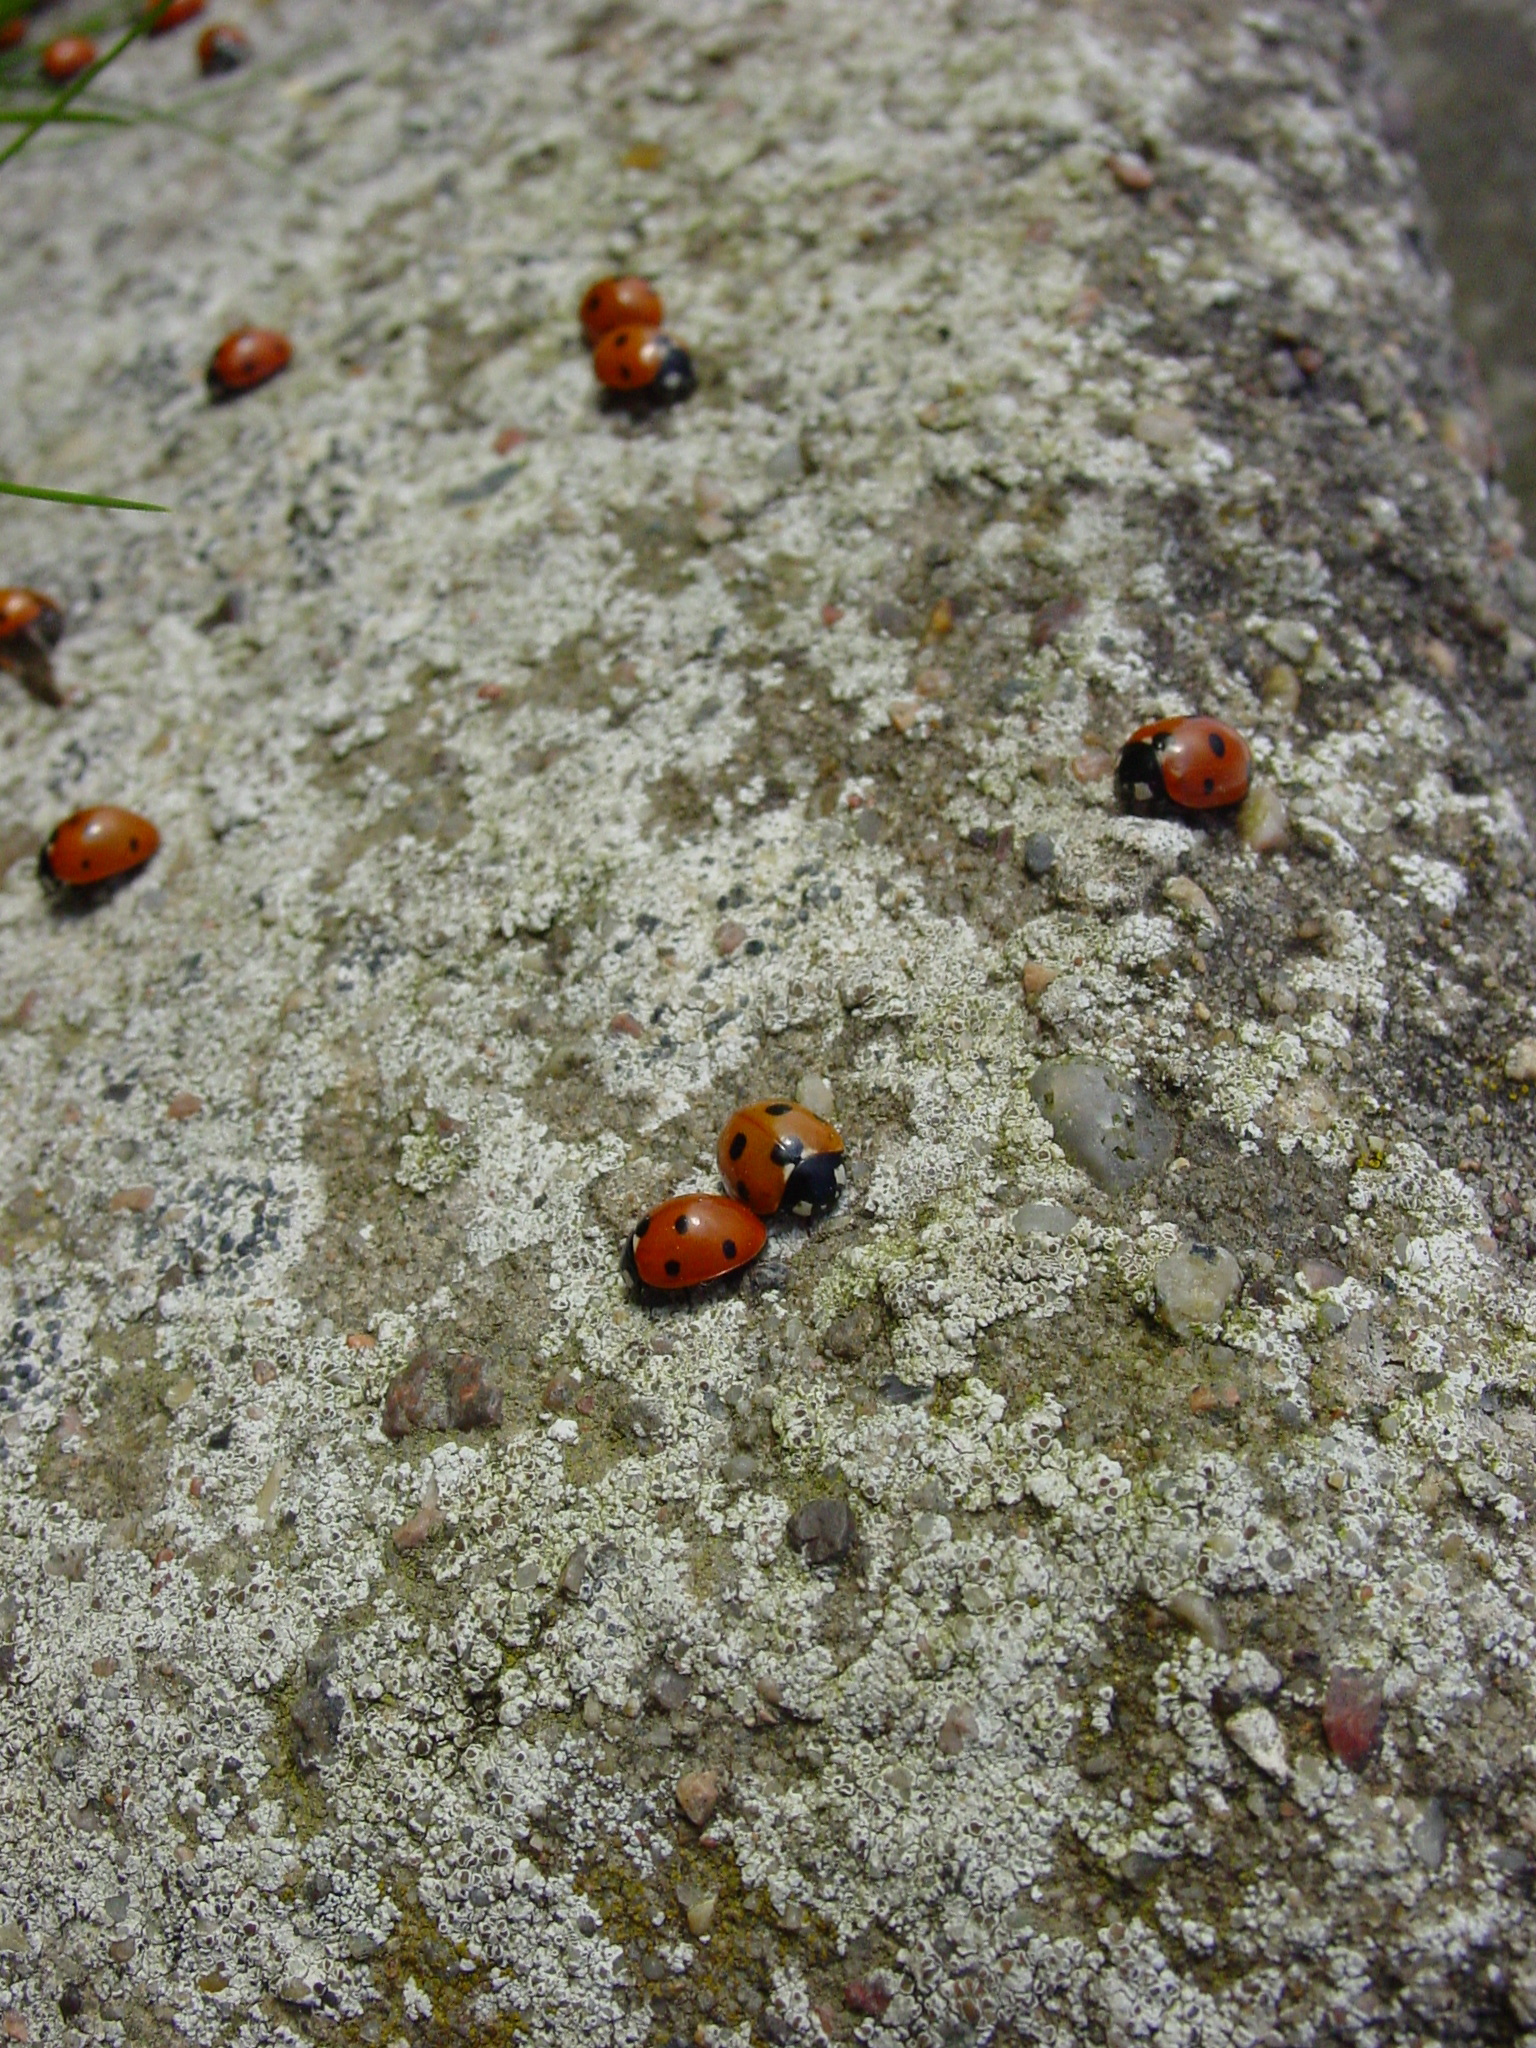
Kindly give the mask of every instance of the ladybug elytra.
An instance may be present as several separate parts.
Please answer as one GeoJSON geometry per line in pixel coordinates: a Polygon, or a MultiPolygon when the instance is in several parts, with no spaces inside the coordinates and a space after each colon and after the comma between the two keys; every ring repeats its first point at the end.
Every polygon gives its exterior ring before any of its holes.
{"type": "Polygon", "coordinates": [[[204,30],[197,43],[197,57],[202,76],[217,76],[237,70],[251,59],[251,46],[247,37],[238,27],[227,23],[214,23],[204,30]]]}
{"type": "Polygon", "coordinates": [[[169,33],[194,18],[203,11],[207,0],[169,0],[169,5],[163,5],[161,0],[146,0],[145,13],[147,21],[147,33],[153,37],[169,33]]]}
{"type": "Polygon", "coordinates": [[[843,1140],[832,1126],[801,1105],[785,1100],[768,1100],[738,1110],[722,1129],[717,1150],[719,1169],[728,1188],[758,1216],[770,1216],[785,1211],[805,1221],[823,1213],[834,1204],[846,1183],[843,1140]]]}
{"type": "Polygon", "coordinates": [[[242,328],[234,331],[221,342],[208,367],[207,382],[215,396],[230,397],[253,389],[285,370],[291,360],[292,348],[286,337],[277,331],[258,328],[242,328]]]}
{"type": "Polygon", "coordinates": [[[661,327],[664,316],[661,298],[647,280],[633,275],[605,277],[594,283],[581,299],[579,314],[588,346],[594,346],[607,333],[624,326],[661,327]]]}
{"type": "Polygon", "coordinates": [[[747,1206],[729,1197],[704,1193],[674,1197],[658,1206],[639,1222],[626,1243],[624,1267],[641,1287],[674,1292],[700,1285],[746,1267],[761,1251],[766,1241],[766,1228],[747,1206]]]}
{"type": "Polygon", "coordinates": [[[1213,810],[1237,805],[1247,795],[1251,755],[1246,741],[1232,726],[1212,717],[1197,715],[1161,719],[1136,729],[1122,748],[1116,765],[1116,790],[1126,808],[1145,814],[1178,810],[1213,810]]]}
{"type": "Polygon", "coordinates": [[[41,867],[45,877],[71,888],[86,888],[132,872],[150,859],[161,844],[158,830],[148,819],[117,805],[100,805],[74,812],[54,829],[41,855],[41,867]]]}
{"type": "Polygon", "coordinates": [[[95,63],[98,53],[96,43],[87,36],[67,35],[50,42],[42,52],[41,67],[44,74],[53,84],[66,84],[95,63]]]}
{"type": "Polygon", "coordinates": [[[690,357],[683,347],[658,327],[631,325],[614,329],[603,335],[594,350],[593,367],[599,382],[607,389],[621,395],[644,398],[654,403],[671,404],[687,398],[697,386],[690,357]]]}

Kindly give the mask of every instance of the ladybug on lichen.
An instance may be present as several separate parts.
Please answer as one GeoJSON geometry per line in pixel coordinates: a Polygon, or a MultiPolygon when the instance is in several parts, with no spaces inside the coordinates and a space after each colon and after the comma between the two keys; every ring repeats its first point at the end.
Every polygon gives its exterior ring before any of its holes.
{"type": "Polygon", "coordinates": [[[655,405],[677,404],[692,394],[697,382],[689,353],[674,339],[656,326],[629,325],[606,332],[594,347],[593,366],[599,383],[616,396],[655,405]]]}
{"type": "Polygon", "coordinates": [[[1251,757],[1247,742],[1234,727],[1211,716],[1192,715],[1160,719],[1135,730],[1120,751],[1115,776],[1117,794],[1126,809],[1146,815],[1225,809],[1240,803],[1248,792],[1251,757]]]}
{"type": "Polygon", "coordinates": [[[665,1201],[641,1220],[627,1240],[623,1261],[626,1272],[640,1289],[672,1293],[699,1286],[745,1268],[763,1250],[767,1234],[763,1224],[743,1203],[726,1196],[695,1192],[665,1201]]]}
{"type": "Polygon", "coordinates": [[[781,1099],[754,1103],[735,1112],[720,1134],[717,1151],[720,1174],[731,1191],[759,1217],[788,1213],[805,1222],[830,1210],[846,1183],[843,1140],[834,1127],[802,1105],[781,1099]]]}

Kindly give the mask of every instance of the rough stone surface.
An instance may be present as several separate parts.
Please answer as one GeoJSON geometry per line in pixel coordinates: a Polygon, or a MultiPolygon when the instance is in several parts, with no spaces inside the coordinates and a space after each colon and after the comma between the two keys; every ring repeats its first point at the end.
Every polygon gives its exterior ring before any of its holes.
{"type": "Polygon", "coordinates": [[[1144,1087],[1095,1062],[1070,1058],[1041,1064],[1030,1077],[1029,1090],[1047,1119],[1056,1140],[1072,1164],[1080,1168],[1100,1188],[1117,1194],[1131,1189],[1164,1167],[1173,1154],[1175,1134],[1171,1119],[1158,1108],[1144,1087]]]}
{"type": "Polygon", "coordinates": [[[571,7],[294,1],[249,11],[261,61],[205,90],[176,38],[133,49],[116,89],[176,120],[41,141],[5,169],[5,473],[169,502],[166,521],[6,502],[4,575],[66,603],[55,707],[1,677],[0,1079],[2,1829],[0,2003],[36,2041],[239,2043],[805,2041],[876,2018],[882,2044],[1508,2040],[1528,2005],[1532,1569],[1536,1097],[1503,1066],[1536,1017],[1528,684],[1535,575],[1480,451],[1407,163],[1380,122],[1371,23],[1342,0],[1264,6],[571,7]],[[809,1073],[831,1083],[854,1177],[833,1217],[774,1237],[779,1285],[645,1308],[625,1296],[617,1249],[646,1206],[709,1176],[724,1115],[809,1073]],[[1230,824],[1121,817],[1105,767],[1135,722],[1201,704],[1241,725],[1289,835],[1261,858],[1230,824]],[[701,375],[688,405],[645,419],[600,408],[572,310],[587,280],[619,265],[653,274],[701,375]],[[31,862],[63,810],[109,797],[154,815],[164,844],[149,870],[81,915],[48,904],[31,862]],[[1031,1083],[1068,1060],[1111,1074],[1170,1135],[1109,1188],[1055,1134],[1031,1083]],[[385,1436],[385,1391],[424,1349],[483,1358],[500,1428],[385,1436]],[[1146,1313],[1157,1265],[1191,1240],[1229,1246],[1248,1281],[1219,1330],[1180,1338],[1146,1313]],[[200,374],[218,334],[242,319],[286,327],[294,366],[264,391],[210,408],[200,374]],[[1319,1727],[1329,1671],[1380,1673],[1385,1731],[1361,1782],[1335,1767],[1319,1727]],[[1226,1737],[1247,1650],[1267,1658],[1291,1777],[1283,1792],[1226,1737]],[[798,1504],[836,1497],[859,1529],[842,1569],[809,1569],[787,1537],[798,1504]],[[694,1758],[733,1787],[701,1834],[673,1798],[694,1758]],[[334,1746],[301,1769],[295,1704],[345,1699],[334,1746]],[[1078,1216],[1063,1236],[1014,1229],[1026,1199],[1078,1216]],[[1126,192],[1105,159],[1134,152],[1157,177],[1126,192]],[[948,1754],[937,1737],[962,1700],[978,1728],[948,1754]],[[690,1681],[676,1711],[649,1704],[660,1670],[690,1681]],[[1277,393],[1267,363],[1321,359],[1277,393]],[[1187,1589],[1225,1633],[1176,1616],[1187,1589]]]}

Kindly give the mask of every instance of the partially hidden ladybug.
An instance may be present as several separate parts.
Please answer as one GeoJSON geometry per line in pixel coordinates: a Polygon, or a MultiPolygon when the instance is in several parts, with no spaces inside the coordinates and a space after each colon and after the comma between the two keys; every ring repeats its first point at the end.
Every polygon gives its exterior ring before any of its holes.
{"type": "Polygon", "coordinates": [[[161,845],[159,831],[148,819],[117,805],[100,805],[75,812],[55,828],[42,852],[39,866],[44,877],[72,889],[84,889],[131,873],[150,859],[161,845]]]}
{"type": "Polygon", "coordinates": [[[42,52],[41,67],[44,74],[54,84],[66,84],[95,63],[98,53],[96,43],[87,36],[67,35],[50,42],[42,52]]]}
{"type": "Polygon", "coordinates": [[[737,1110],[720,1133],[717,1154],[722,1179],[738,1198],[762,1218],[785,1212],[805,1221],[831,1209],[846,1183],[843,1140],[834,1127],[801,1105],[785,1100],[767,1100],[737,1110]]]}
{"type": "Polygon", "coordinates": [[[26,15],[17,15],[0,25],[0,50],[12,49],[24,41],[28,31],[29,23],[26,15]]]}
{"type": "Polygon", "coordinates": [[[593,353],[593,368],[600,384],[614,393],[658,404],[672,404],[687,398],[697,386],[689,353],[669,335],[657,327],[630,325],[611,330],[600,338],[593,353]]]}
{"type": "Polygon", "coordinates": [[[163,0],[146,0],[145,13],[147,21],[147,31],[150,36],[158,36],[171,32],[193,19],[203,11],[207,0],[170,0],[168,5],[163,4],[163,0]]]}
{"type": "Polygon", "coordinates": [[[53,680],[50,656],[63,634],[65,619],[64,611],[46,595],[25,588],[0,588],[0,667],[16,675],[32,695],[55,706],[62,702],[53,680]]]}
{"type": "Polygon", "coordinates": [[[250,41],[241,29],[229,23],[214,23],[203,31],[196,46],[198,65],[203,76],[208,77],[226,74],[241,68],[250,59],[252,52],[250,41]]]}
{"type": "Polygon", "coordinates": [[[624,1267],[642,1288],[673,1291],[694,1287],[744,1268],[764,1249],[766,1228],[752,1210],[730,1197],[698,1192],[673,1198],[654,1209],[637,1224],[626,1245],[624,1267]]]}
{"type": "Polygon", "coordinates": [[[646,279],[632,275],[604,277],[591,285],[581,300],[579,311],[583,329],[588,345],[593,347],[607,333],[625,326],[661,327],[664,317],[662,299],[646,279]]]}
{"type": "Polygon", "coordinates": [[[287,337],[274,330],[248,327],[234,330],[221,342],[208,367],[207,380],[211,392],[217,397],[231,397],[253,389],[281,373],[291,361],[292,349],[287,337]]]}
{"type": "Polygon", "coordinates": [[[1136,729],[1122,748],[1116,765],[1116,790],[1123,805],[1142,814],[1166,813],[1171,810],[1213,810],[1237,805],[1248,794],[1251,755],[1247,742],[1232,726],[1210,716],[1192,715],[1159,720],[1136,729]]]}

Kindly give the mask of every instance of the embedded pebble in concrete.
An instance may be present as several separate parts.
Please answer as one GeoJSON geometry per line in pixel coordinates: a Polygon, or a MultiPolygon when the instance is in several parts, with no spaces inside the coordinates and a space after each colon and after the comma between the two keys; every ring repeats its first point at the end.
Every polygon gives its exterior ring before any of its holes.
{"type": "Polygon", "coordinates": [[[1070,1234],[1079,1219],[1074,1212],[1061,1203],[1046,1200],[1023,1204],[1013,1212],[1013,1226],[1021,1236],[1037,1235],[1049,1237],[1063,1237],[1070,1234]]]}
{"type": "Polygon", "coordinates": [[[1329,1747],[1335,1756],[1352,1771],[1359,1771],[1378,1741],[1382,1718],[1382,1688],[1380,1678],[1348,1666],[1336,1666],[1330,1673],[1322,1711],[1322,1729],[1329,1747]]]}
{"type": "Polygon", "coordinates": [[[1043,831],[1037,831],[1029,834],[1024,843],[1023,858],[1026,871],[1033,877],[1038,879],[1049,873],[1055,866],[1058,858],[1055,843],[1050,834],[1043,831]]]}
{"type": "Polygon", "coordinates": [[[790,1517],[787,1534],[790,1545],[801,1553],[807,1564],[818,1567],[840,1562],[848,1555],[857,1538],[856,1524],[846,1501],[839,1498],[821,1497],[807,1502],[790,1517]]]}
{"type": "Polygon", "coordinates": [[[1153,1271],[1154,1286],[1160,1315],[1177,1336],[1188,1337],[1198,1329],[1214,1330],[1242,1284],[1242,1272],[1235,1257],[1223,1248],[1195,1242],[1160,1260],[1153,1271]]]}
{"type": "Polygon", "coordinates": [[[1230,1717],[1225,1723],[1226,1733],[1238,1749],[1260,1770],[1280,1784],[1288,1782],[1291,1772],[1283,1733],[1274,1714],[1266,1707],[1253,1705],[1230,1717]]]}
{"type": "Polygon", "coordinates": [[[1109,1193],[1125,1192],[1161,1170],[1173,1156],[1175,1133],[1171,1119],[1159,1109],[1139,1082],[1124,1079],[1103,1066],[1085,1060],[1069,1059],[1042,1064],[1030,1078],[1029,1091],[1049,1122],[1056,1140],[1069,1160],[1109,1193]]]}
{"type": "Polygon", "coordinates": [[[1211,1649],[1224,1652],[1228,1646],[1228,1631],[1216,1603],[1196,1589],[1185,1587],[1177,1590],[1163,1603],[1171,1616],[1193,1632],[1211,1649]]]}

